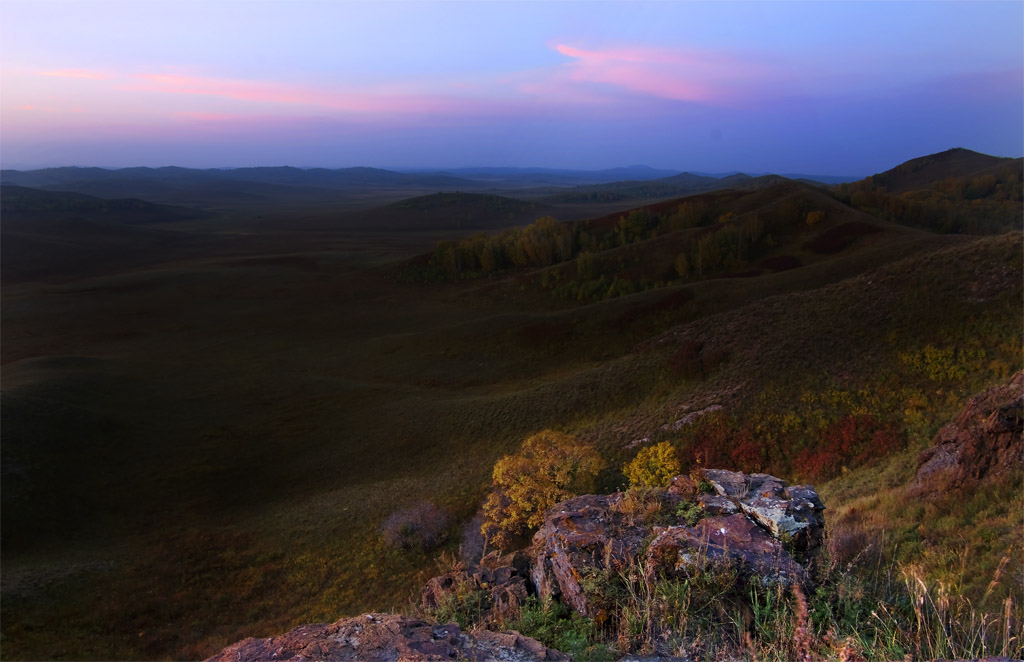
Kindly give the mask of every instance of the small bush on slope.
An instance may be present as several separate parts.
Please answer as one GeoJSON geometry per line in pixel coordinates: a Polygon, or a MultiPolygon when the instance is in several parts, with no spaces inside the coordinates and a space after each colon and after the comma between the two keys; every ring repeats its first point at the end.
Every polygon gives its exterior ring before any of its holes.
{"type": "Polygon", "coordinates": [[[668,485],[670,480],[681,472],[680,463],[674,446],[666,441],[647,448],[641,449],[635,458],[623,468],[623,472],[629,480],[631,486],[664,487],[668,485]]]}
{"type": "Polygon", "coordinates": [[[431,550],[444,541],[444,535],[450,521],[449,514],[432,503],[424,502],[417,505],[396,511],[382,524],[382,538],[391,548],[431,550]]]}

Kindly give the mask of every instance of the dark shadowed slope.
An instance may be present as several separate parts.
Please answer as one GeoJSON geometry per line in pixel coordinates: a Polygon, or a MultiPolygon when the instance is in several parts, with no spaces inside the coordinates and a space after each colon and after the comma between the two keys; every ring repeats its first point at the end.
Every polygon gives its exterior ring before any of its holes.
{"type": "Polygon", "coordinates": [[[5,222],[30,216],[52,218],[59,213],[88,213],[101,212],[109,215],[121,217],[130,222],[142,223],[163,222],[193,218],[199,216],[194,210],[168,205],[161,205],[134,198],[106,199],[83,194],[44,190],[5,184],[0,187],[0,210],[5,216],[5,222]]]}
{"type": "Polygon", "coordinates": [[[645,181],[624,181],[577,187],[571,190],[552,194],[540,200],[552,203],[610,202],[671,198],[724,189],[753,190],[788,180],[778,175],[766,175],[755,177],[740,173],[719,177],[699,175],[687,172],[664,178],[645,181]]]}
{"type": "Polygon", "coordinates": [[[5,285],[35,279],[53,282],[141,266],[163,259],[166,255],[211,250],[215,245],[227,243],[212,235],[203,237],[179,231],[178,224],[204,218],[199,212],[181,207],[154,204],[140,199],[103,199],[81,194],[41,190],[9,185],[0,186],[0,208],[4,217],[0,227],[0,271],[5,285]]]}
{"type": "Polygon", "coordinates": [[[312,201],[374,190],[407,190],[468,189],[480,186],[469,180],[434,174],[407,174],[374,168],[316,169],[302,169],[289,167],[264,167],[221,170],[214,169],[204,170],[173,167],[155,168],[128,168],[115,170],[70,167],[28,171],[4,170],[0,175],[5,183],[108,197],[135,197],[162,202],[196,205],[221,205],[225,203],[276,201],[312,201]]]}

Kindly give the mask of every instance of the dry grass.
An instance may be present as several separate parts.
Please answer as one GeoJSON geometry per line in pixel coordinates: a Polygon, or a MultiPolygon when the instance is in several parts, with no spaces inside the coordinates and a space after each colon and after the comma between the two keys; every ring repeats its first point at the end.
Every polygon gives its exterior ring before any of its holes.
{"type": "MultiPolygon", "coordinates": [[[[296,624],[402,605],[432,567],[432,558],[419,550],[391,549],[378,534],[389,515],[429,497],[459,522],[473,515],[486,490],[493,462],[535,431],[556,425],[595,440],[614,467],[628,460],[622,445],[680,417],[680,406],[710,397],[733,406],[786,366],[780,409],[791,405],[818,366],[829,365],[827,379],[868,374],[894,352],[877,328],[940,334],[959,326],[986,339],[1007,334],[1005,269],[1019,268],[1019,236],[972,242],[903,231],[880,222],[887,229],[827,258],[795,252],[805,266],[754,278],[710,281],[570,309],[514,277],[495,282],[413,285],[396,282],[388,264],[410,252],[408,237],[387,239],[325,232],[314,237],[283,234],[189,246],[163,266],[93,278],[66,276],[60,286],[26,282],[4,290],[3,639],[5,658],[78,659],[200,658],[244,636],[266,636],[296,624]],[[680,377],[665,367],[669,341],[639,344],[680,324],[670,339],[703,341],[701,370],[680,377]],[[874,273],[874,268],[910,253],[927,256],[874,273]]],[[[871,511],[872,478],[837,488],[833,502],[871,511]]],[[[977,523],[1008,517],[979,501],[977,523]]],[[[965,392],[987,377],[979,372],[954,385],[965,392]]],[[[604,489],[622,484],[615,470],[600,476],[604,489]]],[[[939,538],[953,531],[952,519],[933,530],[939,538]]],[[[926,574],[943,559],[923,556],[926,574]]],[[[979,541],[976,560],[993,556],[979,541]]],[[[1001,350],[995,358],[1011,364],[1013,353],[1001,350]]],[[[997,586],[985,605],[1003,599],[997,586]]]]}

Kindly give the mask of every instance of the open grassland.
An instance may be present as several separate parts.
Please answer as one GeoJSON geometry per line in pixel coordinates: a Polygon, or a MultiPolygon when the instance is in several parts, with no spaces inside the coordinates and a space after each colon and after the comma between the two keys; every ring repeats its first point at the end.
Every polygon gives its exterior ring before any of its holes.
{"type": "Polygon", "coordinates": [[[434,565],[432,552],[396,549],[382,541],[380,527],[394,511],[429,501],[453,514],[447,544],[452,550],[485,494],[494,462],[540,428],[561,428],[596,442],[612,468],[599,478],[605,490],[624,484],[619,468],[643,443],[669,440],[689,463],[769,471],[792,480],[832,479],[822,491],[843,522],[867,508],[877,514],[863,535],[885,531],[898,559],[937,576],[953,557],[949,534],[968,520],[976,538],[995,520],[1011,528],[968,549],[984,573],[997,566],[1016,523],[987,497],[968,509],[941,503],[925,514],[887,494],[906,470],[897,458],[911,457],[968,396],[1020,366],[1021,234],[975,238],[936,235],[865,216],[805,187],[730,196],[732,216],[703,225],[670,226],[679,203],[667,208],[665,231],[591,247],[603,270],[640,285],[599,298],[560,297],[558,287],[571,279],[594,280],[577,262],[497,271],[488,276],[412,283],[399,260],[430,249],[436,234],[361,234],[330,227],[321,217],[302,234],[273,217],[217,225],[217,219],[183,220],[152,235],[142,264],[111,245],[84,244],[85,266],[51,267],[44,279],[28,266],[3,291],[3,650],[12,659],[200,658],[244,636],[266,636],[299,623],[404,606],[434,565]],[[673,263],[697,238],[756,213],[773,240],[748,257],[756,273],[679,273],[673,263]],[[686,425],[675,422],[714,405],[723,407],[686,425]],[[829,212],[814,228],[804,220],[809,209],[829,212]],[[849,223],[869,223],[876,231],[849,233],[849,223]]]}
{"type": "Polygon", "coordinates": [[[378,539],[379,525],[393,510],[429,498],[464,519],[476,509],[494,461],[535,428],[625,405],[632,399],[628,384],[605,379],[606,367],[580,359],[558,361],[542,350],[536,362],[521,330],[535,318],[474,294],[470,285],[402,285],[377,266],[382,254],[371,238],[333,250],[285,249],[275,253],[170,261],[151,268],[45,284],[22,282],[4,288],[4,648],[6,656],[45,658],[185,658],[202,656],[241,636],[364,609],[400,606],[430,559],[385,548],[378,539]]]}

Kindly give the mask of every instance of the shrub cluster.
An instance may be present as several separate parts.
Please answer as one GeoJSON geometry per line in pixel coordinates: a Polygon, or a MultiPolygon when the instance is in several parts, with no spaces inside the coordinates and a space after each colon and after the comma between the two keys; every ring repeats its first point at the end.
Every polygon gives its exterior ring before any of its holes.
{"type": "Polygon", "coordinates": [[[446,511],[429,502],[424,502],[397,511],[388,517],[381,527],[381,534],[385,543],[394,548],[405,550],[415,549],[425,551],[429,551],[444,542],[446,531],[450,522],[450,516],[446,511]]]}

